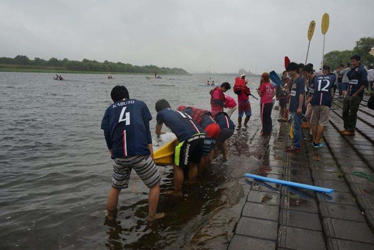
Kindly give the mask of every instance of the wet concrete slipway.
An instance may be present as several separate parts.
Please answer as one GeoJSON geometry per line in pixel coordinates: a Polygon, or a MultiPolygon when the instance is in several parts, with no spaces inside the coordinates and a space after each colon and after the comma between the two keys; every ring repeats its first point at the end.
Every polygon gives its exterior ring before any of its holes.
{"type": "MultiPolygon", "coordinates": [[[[173,188],[173,174],[170,166],[159,167],[162,179],[158,212],[166,212],[166,218],[150,223],[145,222],[148,210],[147,198],[148,190],[134,172],[131,177],[129,187],[120,194],[118,217],[114,220],[105,219],[104,212],[111,181],[111,162],[100,128],[103,113],[110,103],[109,91],[117,84],[126,84],[132,98],[144,100],[150,109],[154,119],[151,123],[152,134],[155,127],[154,103],[161,98],[169,100],[173,108],[179,105],[194,105],[201,108],[209,109],[209,88],[201,85],[209,76],[169,76],[159,80],[146,80],[144,76],[114,76],[115,80],[107,80],[101,75],[64,75],[67,81],[53,81],[52,74],[23,74],[1,73],[0,112],[1,131],[0,158],[2,173],[0,177],[0,249],[279,249],[374,249],[374,183],[352,174],[357,171],[373,175],[374,167],[373,133],[374,113],[366,107],[364,100],[359,112],[358,131],[355,137],[342,137],[336,130],[342,128],[341,111],[342,102],[335,100],[331,113],[331,120],[324,137],[325,148],[315,150],[310,145],[310,141],[302,141],[302,151],[298,154],[285,153],[284,148],[290,142],[287,123],[277,123],[278,111],[273,110],[273,132],[268,138],[260,136],[261,126],[258,101],[251,99],[253,115],[248,129],[237,130],[229,142],[229,159],[225,163],[219,155],[198,179],[195,185],[184,188],[184,195],[180,198],[167,197],[164,192],[173,188]],[[269,177],[334,188],[335,192],[329,196],[313,192],[246,180],[243,175],[247,172],[269,177]]],[[[233,76],[217,76],[214,80],[220,83],[224,81],[233,82],[233,76]]],[[[250,78],[252,92],[258,86],[259,78],[250,78]]],[[[159,146],[164,142],[154,136],[154,146],[159,146]]],[[[236,112],[232,117],[235,123],[238,116],[236,112]]]]}
{"type": "MultiPolygon", "coordinates": [[[[261,160],[261,166],[255,170],[259,175],[329,188],[333,188],[335,192],[331,194],[325,194],[260,182],[249,182],[251,186],[249,191],[245,193],[246,201],[241,213],[241,217],[236,225],[234,230],[235,234],[230,242],[229,249],[342,249],[347,250],[374,249],[374,146],[373,142],[374,134],[374,111],[367,108],[367,97],[365,97],[359,109],[356,136],[352,137],[343,137],[337,132],[343,129],[342,112],[342,101],[335,99],[330,114],[330,123],[325,132],[322,142],[327,146],[320,149],[314,149],[308,141],[303,140],[301,153],[297,154],[284,152],[284,146],[289,144],[288,124],[276,124],[270,138],[257,141],[257,147],[263,147],[265,152],[261,160]],[[371,181],[366,178],[364,174],[371,175],[371,181]],[[360,172],[361,177],[353,172],[360,172]]],[[[309,130],[304,128],[303,132],[306,137],[309,130]]]]}

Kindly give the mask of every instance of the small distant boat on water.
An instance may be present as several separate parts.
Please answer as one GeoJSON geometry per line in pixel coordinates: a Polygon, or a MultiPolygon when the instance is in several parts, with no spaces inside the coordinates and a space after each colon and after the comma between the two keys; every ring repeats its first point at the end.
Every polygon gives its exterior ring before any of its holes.
{"type": "Polygon", "coordinates": [[[53,77],[54,80],[66,80],[60,75],[59,77],[56,73],[56,77],[53,77]]]}
{"type": "Polygon", "coordinates": [[[148,80],[155,79],[162,79],[162,77],[160,76],[153,77],[147,76],[144,77],[148,80]]]}

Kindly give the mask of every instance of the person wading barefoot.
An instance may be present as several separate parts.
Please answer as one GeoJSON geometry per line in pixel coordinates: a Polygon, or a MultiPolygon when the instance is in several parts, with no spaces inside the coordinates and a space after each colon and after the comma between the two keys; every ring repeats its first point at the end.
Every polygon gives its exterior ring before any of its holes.
{"type": "Polygon", "coordinates": [[[112,186],[108,198],[107,210],[109,220],[115,217],[120,191],[128,187],[131,171],[133,169],[150,190],[148,198],[149,208],[148,222],[165,217],[164,213],[156,213],[159,199],[160,185],[160,174],[153,160],[153,154],[152,139],[149,127],[149,123],[152,118],[148,108],[144,102],[134,99],[130,99],[128,91],[125,86],[115,86],[111,92],[111,97],[114,103],[108,107],[104,115],[101,126],[104,131],[105,139],[112,158],[114,162],[112,180],[112,186]]]}

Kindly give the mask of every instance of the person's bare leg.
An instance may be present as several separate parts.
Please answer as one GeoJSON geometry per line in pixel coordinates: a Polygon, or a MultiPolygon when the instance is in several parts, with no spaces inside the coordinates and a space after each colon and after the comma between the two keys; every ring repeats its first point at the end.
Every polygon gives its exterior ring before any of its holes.
{"type": "Polygon", "coordinates": [[[324,131],[324,126],[320,126],[322,125],[318,126],[318,129],[316,129],[316,138],[315,142],[318,143],[320,142],[324,131]]]}
{"type": "Polygon", "coordinates": [[[165,215],[165,213],[160,213],[156,214],[157,209],[159,200],[160,188],[160,183],[157,183],[156,185],[151,188],[150,189],[148,197],[149,209],[149,214],[147,218],[147,221],[152,221],[156,219],[160,219],[164,217],[165,215]]]}
{"type": "Polygon", "coordinates": [[[244,125],[246,127],[248,127],[248,121],[250,120],[250,116],[248,116],[245,118],[244,125]]]}
{"type": "Polygon", "coordinates": [[[198,173],[202,173],[204,169],[210,162],[210,155],[211,154],[202,156],[201,161],[201,163],[197,166],[198,168],[198,173]]]}
{"type": "Polygon", "coordinates": [[[284,107],[281,107],[280,110],[280,114],[281,118],[284,118],[284,112],[285,114],[284,109],[284,107]]]}
{"type": "Polygon", "coordinates": [[[174,165],[173,164],[174,174],[174,187],[175,191],[178,191],[182,189],[183,182],[184,180],[184,176],[182,168],[178,166],[174,165]]]}
{"type": "Polygon", "coordinates": [[[227,161],[228,150],[227,145],[227,141],[229,140],[225,140],[223,144],[223,160],[226,161],[227,161]]]}
{"type": "Polygon", "coordinates": [[[238,128],[241,128],[242,121],[242,117],[238,117],[238,128]]]}
{"type": "Polygon", "coordinates": [[[108,198],[107,210],[110,212],[114,212],[116,210],[118,203],[118,198],[121,191],[120,189],[115,189],[117,188],[112,187],[109,193],[108,198]]]}
{"type": "Polygon", "coordinates": [[[154,217],[155,216],[158,204],[160,191],[160,183],[157,183],[156,185],[151,188],[150,188],[148,197],[149,209],[149,215],[150,217],[154,217]]]}
{"type": "Polygon", "coordinates": [[[198,170],[197,167],[197,165],[193,163],[190,163],[189,166],[189,170],[188,174],[189,182],[192,183],[193,183],[196,178],[198,170]]]}
{"type": "Polygon", "coordinates": [[[319,143],[316,141],[317,131],[317,125],[314,125],[313,123],[312,128],[312,136],[314,144],[315,143],[319,143]]]}

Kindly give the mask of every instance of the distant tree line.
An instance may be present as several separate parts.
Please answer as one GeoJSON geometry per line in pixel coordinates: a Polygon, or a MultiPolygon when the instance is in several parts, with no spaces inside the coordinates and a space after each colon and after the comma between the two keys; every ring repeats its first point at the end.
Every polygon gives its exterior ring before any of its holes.
{"type": "Polygon", "coordinates": [[[358,42],[357,40],[356,45],[353,50],[336,51],[332,51],[324,55],[324,65],[327,65],[333,68],[337,68],[339,64],[345,64],[350,61],[350,57],[357,54],[361,57],[361,63],[366,66],[368,66],[374,64],[374,56],[370,54],[369,53],[374,46],[374,37],[363,37],[358,42]]]}
{"type": "Polygon", "coordinates": [[[70,60],[66,58],[62,60],[52,57],[48,61],[37,57],[33,60],[24,55],[18,55],[14,58],[0,57],[0,64],[5,65],[13,65],[11,66],[19,65],[18,69],[23,67],[28,68],[36,68],[49,69],[49,68],[74,71],[89,71],[115,73],[113,72],[128,73],[149,73],[153,74],[156,72],[159,74],[188,74],[188,72],[181,68],[172,68],[158,67],[153,65],[139,66],[134,65],[127,63],[118,62],[116,63],[107,61],[101,62],[94,60],[83,59],[82,61],[70,60]]]}

